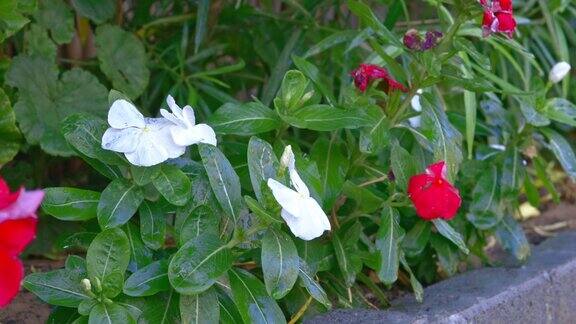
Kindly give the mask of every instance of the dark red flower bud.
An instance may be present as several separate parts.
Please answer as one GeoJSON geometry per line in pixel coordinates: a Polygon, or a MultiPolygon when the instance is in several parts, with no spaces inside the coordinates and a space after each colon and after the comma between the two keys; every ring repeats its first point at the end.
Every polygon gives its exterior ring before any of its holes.
{"type": "Polygon", "coordinates": [[[418,51],[421,50],[422,46],[422,39],[418,31],[414,29],[409,29],[404,36],[403,41],[404,45],[409,49],[418,51]]]}
{"type": "Polygon", "coordinates": [[[443,36],[442,32],[438,31],[428,31],[426,34],[425,39],[422,45],[422,50],[428,50],[433,48],[437,46],[443,36]]]}
{"type": "Polygon", "coordinates": [[[362,92],[366,90],[369,84],[373,81],[377,79],[383,79],[386,83],[387,91],[399,90],[407,93],[408,89],[391,77],[388,71],[380,66],[369,64],[361,64],[358,68],[354,70],[350,73],[354,81],[355,86],[362,92]]]}

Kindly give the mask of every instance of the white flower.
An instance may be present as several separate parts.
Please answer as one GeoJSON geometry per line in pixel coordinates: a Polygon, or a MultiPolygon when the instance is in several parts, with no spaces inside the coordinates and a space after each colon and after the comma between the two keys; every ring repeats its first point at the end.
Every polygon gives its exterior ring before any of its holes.
{"type": "Polygon", "coordinates": [[[173,124],[169,121],[163,118],[147,118],[142,115],[133,104],[125,100],[121,99],[115,101],[112,105],[108,114],[108,122],[111,126],[104,134],[102,140],[102,148],[109,150],[124,153],[129,162],[138,166],[152,166],[163,162],[171,158],[175,158],[181,156],[185,151],[185,146],[176,144],[171,135],[170,128],[173,124]]]}
{"type": "Polygon", "coordinates": [[[216,136],[214,131],[208,124],[201,124],[195,125],[195,118],[193,109],[188,105],[181,109],[175,102],[172,96],[169,95],[166,100],[172,112],[171,113],[164,109],[159,110],[162,116],[173,123],[174,125],[170,127],[170,132],[175,143],[184,146],[188,146],[193,144],[204,143],[216,146],[216,136]]]}
{"type": "Polygon", "coordinates": [[[566,62],[560,62],[556,64],[555,64],[551,70],[549,74],[549,78],[550,82],[555,83],[557,83],[564,79],[571,69],[571,65],[566,62]]]}
{"type": "Polygon", "coordinates": [[[310,193],[306,185],[300,177],[295,168],[295,161],[293,153],[290,146],[287,146],[282,157],[283,164],[288,166],[291,183],[296,190],[294,190],[271,178],[268,179],[267,183],[275,198],[282,207],[281,215],[288,225],[294,235],[304,240],[311,240],[322,235],[324,231],[331,229],[330,223],[326,215],[316,200],[310,196],[310,193]]]}
{"type": "MultiPolygon", "coordinates": [[[[421,88],[416,91],[416,95],[413,96],[411,100],[411,105],[413,109],[417,112],[421,112],[422,110],[420,99],[420,95],[424,92],[421,88]]],[[[420,126],[421,122],[421,118],[420,116],[417,116],[409,118],[409,123],[410,123],[412,127],[416,128],[420,126]]]]}

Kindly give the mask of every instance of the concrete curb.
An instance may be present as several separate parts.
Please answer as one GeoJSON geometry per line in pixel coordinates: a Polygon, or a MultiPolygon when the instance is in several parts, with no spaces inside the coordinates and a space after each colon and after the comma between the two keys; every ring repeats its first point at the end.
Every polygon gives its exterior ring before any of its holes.
{"type": "Polygon", "coordinates": [[[307,324],[324,323],[488,323],[574,323],[576,319],[576,232],[567,232],[547,240],[533,249],[533,254],[525,265],[518,267],[484,268],[464,273],[426,288],[423,304],[417,303],[411,295],[395,300],[391,309],[381,311],[362,309],[340,309],[306,320],[307,324]]]}

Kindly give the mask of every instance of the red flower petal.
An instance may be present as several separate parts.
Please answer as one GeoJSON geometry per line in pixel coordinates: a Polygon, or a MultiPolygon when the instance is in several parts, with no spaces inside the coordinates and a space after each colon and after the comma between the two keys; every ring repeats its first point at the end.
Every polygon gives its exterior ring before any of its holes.
{"type": "Polygon", "coordinates": [[[355,86],[363,93],[367,88],[369,83],[377,79],[381,79],[385,80],[389,91],[400,90],[406,92],[407,90],[404,86],[395,80],[391,77],[387,70],[379,66],[370,64],[361,64],[358,68],[354,70],[350,73],[354,80],[355,86]]]}
{"type": "Polygon", "coordinates": [[[498,31],[504,33],[509,34],[507,35],[511,37],[515,31],[516,27],[516,21],[512,14],[503,12],[499,12],[495,14],[498,21],[498,31]]]}
{"type": "Polygon", "coordinates": [[[0,223],[0,251],[11,256],[16,256],[21,253],[30,242],[35,238],[36,232],[36,226],[37,222],[36,218],[30,217],[30,218],[15,220],[10,220],[0,223]]]}
{"type": "Polygon", "coordinates": [[[3,252],[0,249],[0,308],[2,308],[9,304],[18,293],[24,274],[24,270],[20,260],[3,252]]]}
{"type": "Polygon", "coordinates": [[[9,188],[5,181],[1,178],[0,179],[0,209],[2,209],[10,205],[17,200],[18,196],[19,196],[20,192],[11,193],[9,188]]]}
{"type": "Polygon", "coordinates": [[[446,166],[443,160],[428,167],[425,173],[411,177],[408,187],[408,194],[414,205],[418,216],[426,220],[441,218],[449,220],[455,216],[461,204],[461,200],[458,189],[448,182],[446,178],[446,166]]]}

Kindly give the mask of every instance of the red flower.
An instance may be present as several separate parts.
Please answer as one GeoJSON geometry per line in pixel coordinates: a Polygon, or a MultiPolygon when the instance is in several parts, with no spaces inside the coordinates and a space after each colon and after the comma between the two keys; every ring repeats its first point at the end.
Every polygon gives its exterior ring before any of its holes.
{"type": "Polygon", "coordinates": [[[9,304],[19,291],[24,274],[23,266],[18,256],[34,238],[36,233],[36,211],[42,200],[43,196],[43,192],[39,190],[35,191],[26,191],[22,188],[16,192],[11,193],[9,188],[2,178],[0,178],[0,308],[9,304]]]}
{"type": "Polygon", "coordinates": [[[365,92],[369,84],[373,81],[377,79],[381,79],[385,81],[387,86],[387,90],[390,91],[399,90],[406,93],[408,89],[394,79],[392,77],[386,69],[376,65],[368,64],[361,64],[358,68],[354,70],[350,73],[354,80],[355,85],[361,92],[365,92]]]}
{"type": "Polygon", "coordinates": [[[516,21],[513,14],[512,0],[479,0],[484,9],[483,19],[482,24],[484,36],[488,36],[493,33],[500,32],[505,34],[511,38],[516,30],[516,21]]]}
{"type": "Polygon", "coordinates": [[[461,199],[458,189],[453,186],[446,178],[447,169],[444,160],[431,165],[426,169],[425,173],[416,175],[410,178],[408,188],[408,194],[414,205],[418,216],[425,220],[430,220],[438,218],[449,220],[455,216],[461,204],[461,199]]]}

